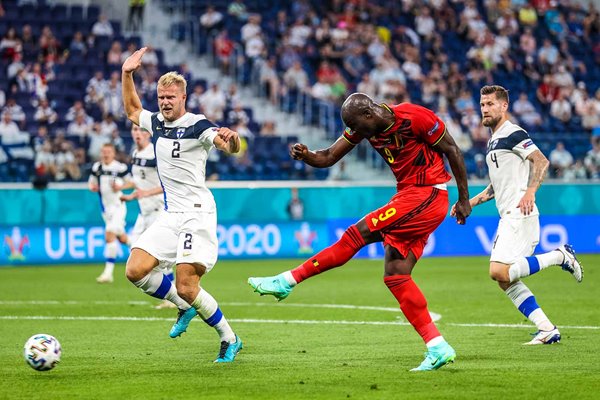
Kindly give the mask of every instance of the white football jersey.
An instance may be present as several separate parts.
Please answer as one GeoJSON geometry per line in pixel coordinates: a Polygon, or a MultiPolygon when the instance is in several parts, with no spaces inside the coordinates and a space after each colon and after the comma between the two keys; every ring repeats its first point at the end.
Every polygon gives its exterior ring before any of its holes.
{"type": "MultiPolygon", "coordinates": [[[[525,158],[538,149],[524,129],[506,120],[492,136],[488,142],[486,160],[498,210],[500,216],[520,217],[524,216],[517,207],[519,202],[527,190],[530,170],[530,162],[525,158]]],[[[535,205],[532,215],[539,215],[537,207],[535,205]]]]}
{"type": "Polygon", "coordinates": [[[214,145],[213,141],[217,134],[217,130],[214,124],[207,120],[204,115],[187,113],[175,121],[165,121],[161,113],[152,113],[144,109],[140,114],[139,120],[141,127],[151,132],[156,156],[158,174],[164,190],[164,210],[171,212],[186,212],[190,211],[207,212],[216,212],[214,197],[205,184],[205,167],[209,152],[214,145]]]}
{"type": "Polygon", "coordinates": [[[122,195],[122,191],[114,191],[111,184],[115,183],[122,185],[124,181],[130,179],[127,165],[116,160],[114,160],[109,164],[106,165],[99,161],[93,164],[91,174],[88,181],[95,184],[99,187],[98,193],[100,198],[101,208],[103,213],[108,208],[119,206],[123,203],[120,199],[122,195]]]}
{"type": "MultiPolygon", "coordinates": [[[[156,160],[153,146],[150,144],[140,151],[135,146],[132,155],[132,171],[133,181],[136,187],[143,190],[149,190],[161,186],[156,167],[156,160]]],[[[164,208],[163,193],[154,195],[138,199],[141,214],[146,215],[153,213],[164,208]]]]}

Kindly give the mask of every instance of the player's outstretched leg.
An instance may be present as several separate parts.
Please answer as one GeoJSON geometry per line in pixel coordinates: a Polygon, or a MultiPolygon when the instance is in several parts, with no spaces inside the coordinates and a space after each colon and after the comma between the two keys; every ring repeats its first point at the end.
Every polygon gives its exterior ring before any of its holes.
{"type": "Polygon", "coordinates": [[[456,357],[455,351],[446,341],[440,333],[432,320],[427,307],[426,299],[410,275],[389,275],[383,279],[386,285],[397,300],[404,315],[424,341],[427,347],[424,361],[417,367],[410,371],[429,371],[438,369],[447,364],[453,362],[456,357]]]}
{"type": "Polygon", "coordinates": [[[233,362],[237,354],[242,348],[242,341],[233,331],[220,309],[216,300],[205,290],[201,288],[196,298],[191,304],[206,324],[214,328],[219,335],[221,344],[219,354],[215,362],[220,363],[233,362]]]}
{"type": "Polygon", "coordinates": [[[559,342],[561,338],[560,332],[556,327],[549,319],[538,304],[533,294],[527,286],[522,281],[518,281],[511,284],[505,291],[506,294],[520,312],[533,323],[535,324],[538,330],[532,340],[524,344],[528,345],[551,344],[559,342]]]}
{"type": "MultiPolygon", "coordinates": [[[[253,287],[254,291],[264,295],[272,295],[280,301],[286,298],[291,292],[294,286],[304,280],[333,268],[343,265],[353,257],[360,249],[366,245],[365,240],[361,234],[357,225],[352,225],[347,229],[339,240],[335,243],[304,262],[303,264],[294,269],[272,277],[252,277],[248,279],[248,283],[253,287]]],[[[364,223],[362,219],[359,223],[364,223]]]]}
{"type": "Polygon", "coordinates": [[[520,279],[537,273],[551,266],[559,266],[564,270],[568,272],[575,278],[577,282],[581,282],[583,278],[583,268],[577,259],[573,248],[570,244],[565,244],[552,251],[528,257],[521,257],[509,266],[508,273],[510,282],[515,282],[520,279]]]}

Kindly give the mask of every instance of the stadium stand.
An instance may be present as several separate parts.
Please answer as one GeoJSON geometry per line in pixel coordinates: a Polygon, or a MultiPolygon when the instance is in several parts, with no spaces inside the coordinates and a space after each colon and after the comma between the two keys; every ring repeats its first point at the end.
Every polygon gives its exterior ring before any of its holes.
{"type": "MultiPolygon", "coordinates": [[[[284,111],[301,115],[303,122],[327,129],[329,141],[338,136],[342,128],[339,116],[339,104],[350,91],[365,91],[379,100],[394,103],[410,101],[428,106],[440,114],[463,149],[470,175],[479,176],[476,158],[483,152],[489,133],[481,128],[477,104],[481,84],[499,83],[511,90],[513,118],[528,129],[537,144],[548,157],[559,139],[573,158],[565,168],[553,168],[554,177],[565,179],[597,179],[600,166],[600,18],[596,8],[584,9],[576,3],[564,5],[544,0],[503,2],[461,0],[428,2],[358,1],[214,1],[162,0],[166,13],[182,12],[187,18],[171,27],[172,38],[193,43],[199,54],[208,54],[223,73],[232,76],[238,85],[257,86],[257,92],[284,111]]],[[[143,44],[140,36],[122,32],[121,21],[107,21],[98,6],[65,5],[55,2],[3,0],[0,23],[0,107],[9,117],[0,120],[0,182],[27,182],[34,178],[45,180],[85,180],[99,142],[114,141],[122,151],[121,158],[126,158],[131,144],[120,101],[120,65],[129,52],[143,44]],[[42,151],[45,141],[50,142],[50,151],[42,151]],[[114,121],[104,121],[109,113],[114,121]]],[[[156,111],[155,78],[169,70],[178,70],[189,78],[190,102],[198,86],[197,103],[188,105],[191,111],[202,112],[219,123],[233,126],[244,135],[245,151],[235,159],[217,154],[209,162],[208,173],[216,179],[326,179],[327,171],[314,170],[289,160],[286,147],[297,138],[261,134],[261,125],[253,119],[253,109],[243,108],[245,117],[238,121],[240,104],[234,88],[214,88],[224,100],[216,105],[213,96],[204,96],[214,85],[191,76],[184,65],[174,66],[165,64],[163,49],[154,49],[147,54],[137,85],[145,107],[156,111]]],[[[356,154],[372,166],[383,166],[380,159],[361,145],[356,154]]]]}

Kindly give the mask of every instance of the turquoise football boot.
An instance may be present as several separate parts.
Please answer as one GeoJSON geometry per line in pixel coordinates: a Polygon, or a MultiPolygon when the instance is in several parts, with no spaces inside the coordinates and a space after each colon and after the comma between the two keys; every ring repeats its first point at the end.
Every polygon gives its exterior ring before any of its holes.
{"type": "Polygon", "coordinates": [[[191,321],[197,314],[196,310],[192,307],[188,308],[190,309],[185,310],[179,309],[177,319],[170,331],[169,336],[173,338],[179,337],[182,333],[186,332],[188,326],[191,321]]]}
{"type": "Polygon", "coordinates": [[[293,288],[287,281],[283,275],[283,273],[272,277],[252,277],[248,279],[248,283],[254,290],[262,296],[265,295],[273,295],[279,302],[289,296],[293,288]]]}
{"type": "Polygon", "coordinates": [[[428,349],[428,350],[425,354],[425,360],[417,367],[410,370],[411,371],[429,371],[436,370],[449,363],[455,362],[456,354],[455,350],[446,342],[444,342],[439,344],[428,349]]]}
{"type": "Polygon", "coordinates": [[[236,335],[235,338],[235,342],[231,343],[225,341],[221,342],[221,345],[218,357],[214,362],[217,363],[224,363],[233,362],[236,356],[242,348],[243,346],[241,339],[236,335]]]}

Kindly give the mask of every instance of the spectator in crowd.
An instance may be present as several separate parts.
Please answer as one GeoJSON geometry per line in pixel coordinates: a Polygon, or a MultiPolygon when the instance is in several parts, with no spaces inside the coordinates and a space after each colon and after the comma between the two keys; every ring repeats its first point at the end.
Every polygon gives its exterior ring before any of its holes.
{"type": "Polygon", "coordinates": [[[57,121],[58,117],[57,113],[51,108],[47,99],[41,99],[34,115],[34,118],[37,123],[41,125],[52,125],[57,121]]]}
{"type": "Polygon", "coordinates": [[[571,154],[565,147],[563,143],[559,141],[556,145],[555,149],[552,150],[549,156],[550,166],[553,176],[558,177],[562,177],[564,170],[570,167],[573,163],[573,158],[571,154]]]}
{"type": "Polygon", "coordinates": [[[40,151],[41,151],[43,145],[46,141],[50,140],[48,134],[48,127],[45,125],[39,125],[37,129],[36,135],[32,138],[31,143],[33,149],[36,153],[40,151]]]}
{"type": "Polygon", "coordinates": [[[248,18],[248,13],[247,8],[243,1],[244,0],[234,0],[229,3],[227,10],[228,15],[230,15],[234,17],[240,21],[246,21],[248,18]]]}
{"type": "Polygon", "coordinates": [[[74,121],[70,122],[67,128],[67,135],[72,136],[76,136],[80,138],[84,138],[90,134],[91,128],[90,124],[86,121],[86,116],[83,112],[76,115],[76,116],[74,121]]]}
{"type": "Polygon", "coordinates": [[[294,92],[298,91],[303,92],[305,91],[309,84],[309,80],[308,76],[306,72],[302,67],[300,61],[295,61],[291,67],[286,71],[283,77],[283,81],[285,86],[289,91],[294,92]]]}
{"type": "Polygon", "coordinates": [[[6,97],[5,93],[1,88],[0,91],[0,109],[4,107],[6,103],[6,97]]]}
{"type": "Polygon", "coordinates": [[[525,126],[530,127],[537,127],[541,125],[542,121],[540,114],[536,110],[532,103],[528,99],[527,93],[521,92],[518,99],[513,104],[513,112],[517,117],[525,126]]]}
{"type": "Polygon", "coordinates": [[[291,220],[295,220],[296,221],[304,219],[304,204],[302,200],[299,196],[298,188],[294,187],[290,189],[291,198],[287,205],[287,211],[289,216],[291,220]]]}
{"type": "Polygon", "coordinates": [[[261,136],[277,136],[277,130],[276,132],[275,122],[271,120],[267,120],[262,123],[259,134],[261,136]]]}
{"type": "Polygon", "coordinates": [[[87,52],[87,45],[84,38],[83,33],[80,31],[76,31],[69,45],[69,51],[74,54],[78,54],[85,55],[87,52]]]}
{"type": "Polygon", "coordinates": [[[116,40],[111,44],[111,46],[106,56],[106,61],[108,65],[121,65],[122,63],[122,54],[123,56],[122,47],[120,41],[116,40]]]}
{"type": "Polygon", "coordinates": [[[89,134],[89,145],[87,151],[88,158],[93,162],[99,161],[100,157],[100,151],[105,143],[111,143],[111,135],[107,135],[102,133],[101,125],[100,122],[95,122],[92,127],[91,131],[89,134]]]}
{"type": "Polygon", "coordinates": [[[3,143],[13,142],[20,134],[20,130],[18,125],[13,121],[10,113],[5,111],[2,115],[0,123],[0,137],[3,143]]]}
{"type": "MultiPolygon", "coordinates": [[[[77,115],[83,114],[87,120],[90,117],[88,117],[86,112],[82,101],[80,100],[76,100],[71,107],[67,110],[67,114],[65,115],[64,119],[69,122],[74,121],[77,115]]],[[[89,122],[91,123],[91,121],[87,121],[89,122]]]]}
{"type": "Polygon", "coordinates": [[[553,101],[558,98],[559,88],[554,84],[552,76],[553,75],[547,74],[543,76],[543,81],[537,89],[536,94],[538,100],[544,109],[548,111],[553,101]]]}
{"type": "Polygon", "coordinates": [[[193,92],[188,96],[186,104],[190,111],[191,112],[196,112],[201,113],[201,99],[204,92],[204,87],[200,84],[196,84],[194,87],[193,92]]]}
{"type": "Polygon", "coordinates": [[[591,139],[592,149],[588,151],[584,159],[584,164],[589,174],[592,179],[600,179],[600,137],[596,137],[591,139]]]}
{"type": "Polygon", "coordinates": [[[131,31],[136,32],[140,30],[143,26],[144,20],[144,13],[146,0],[129,0],[129,7],[127,23],[127,29],[131,31]]]}
{"type": "Polygon", "coordinates": [[[246,125],[251,121],[247,113],[242,106],[241,102],[237,102],[233,104],[233,108],[228,112],[227,116],[227,120],[228,124],[236,124],[240,122],[246,125]]]}
{"type": "Polygon", "coordinates": [[[199,20],[201,25],[204,30],[205,34],[209,35],[213,32],[217,30],[221,27],[223,19],[223,14],[216,10],[214,6],[209,4],[207,7],[205,12],[201,15],[199,20]]]}
{"type": "Polygon", "coordinates": [[[112,25],[107,16],[102,13],[99,17],[98,21],[93,24],[91,31],[95,36],[100,37],[100,36],[113,37],[114,35],[114,30],[112,25]]]}
{"type": "Polygon", "coordinates": [[[200,102],[203,111],[206,118],[212,121],[222,121],[224,118],[224,111],[226,104],[226,98],[224,93],[219,87],[219,86],[216,82],[211,84],[210,89],[204,93],[201,97],[200,102]]]}
{"type": "Polygon", "coordinates": [[[52,147],[52,144],[50,140],[45,140],[40,149],[36,150],[36,154],[34,163],[35,171],[36,176],[43,178],[46,180],[54,180],[56,172],[55,158],[52,147]]]}
{"type": "Polygon", "coordinates": [[[231,83],[228,88],[226,92],[225,91],[226,105],[227,107],[231,107],[235,103],[241,102],[241,94],[239,93],[238,86],[236,83],[231,83]]]}
{"type": "Polygon", "coordinates": [[[567,181],[582,180],[587,179],[587,171],[585,165],[581,159],[577,159],[574,164],[567,168],[563,172],[563,180],[567,181]]]}
{"type": "Polygon", "coordinates": [[[14,98],[9,98],[6,103],[5,107],[3,108],[2,113],[6,113],[10,115],[12,121],[14,121],[22,130],[25,126],[26,120],[26,116],[24,112],[22,107],[18,104],[14,98]]]}
{"type": "Polygon", "coordinates": [[[81,177],[81,171],[76,161],[75,155],[74,155],[71,142],[67,141],[63,141],[59,146],[55,155],[55,163],[56,169],[55,178],[58,182],[66,179],[78,181],[81,177]]]}
{"type": "Polygon", "coordinates": [[[223,74],[228,74],[231,63],[231,59],[234,51],[234,42],[230,39],[226,30],[224,29],[216,36],[213,43],[215,56],[217,60],[219,68],[223,74]]]}
{"type": "Polygon", "coordinates": [[[559,91],[558,97],[551,103],[550,111],[550,115],[564,123],[568,123],[570,121],[572,114],[572,107],[570,102],[566,99],[566,95],[564,91],[559,91]]]}
{"type": "Polygon", "coordinates": [[[278,105],[279,101],[280,90],[280,83],[278,75],[276,69],[276,61],[275,57],[270,57],[267,61],[262,63],[260,69],[259,76],[260,84],[264,89],[272,105],[278,105]]]}
{"type": "Polygon", "coordinates": [[[114,133],[119,134],[119,130],[117,125],[114,120],[112,114],[106,114],[100,124],[100,130],[102,134],[109,137],[113,135],[114,133]]]}

